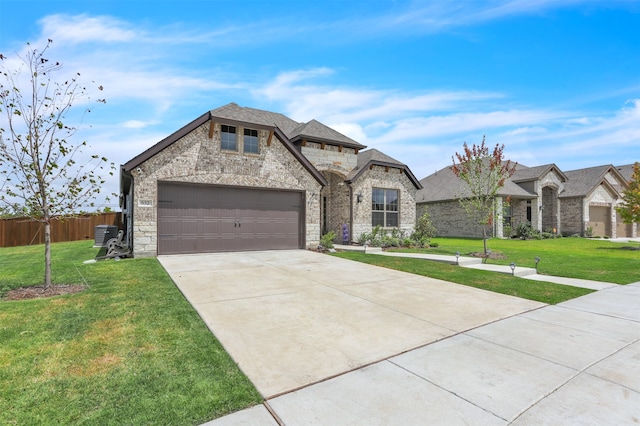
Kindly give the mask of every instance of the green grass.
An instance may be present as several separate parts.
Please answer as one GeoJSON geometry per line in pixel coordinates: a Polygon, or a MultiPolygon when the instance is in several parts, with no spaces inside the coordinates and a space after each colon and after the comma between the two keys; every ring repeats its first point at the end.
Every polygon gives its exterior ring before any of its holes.
{"type": "Polygon", "coordinates": [[[393,257],[355,252],[341,252],[333,255],[343,258],[439,279],[495,292],[551,304],[555,304],[590,293],[593,290],[544,282],[528,280],[510,275],[474,269],[465,268],[440,262],[411,258],[393,257]]]}
{"type": "MultiPolygon", "coordinates": [[[[92,241],[53,244],[53,281],[59,284],[86,283],[90,288],[79,294],[24,301],[0,301],[0,424],[161,424],[184,425],[198,424],[261,402],[261,397],[183,297],[155,258],[107,261],[84,265],[83,261],[94,257],[98,250],[91,248],[92,241]]],[[[12,248],[0,248],[0,288],[6,289],[43,282],[43,246],[12,248]]]]}
{"type": "MultiPolygon", "coordinates": [[[[535,267],[534,257],[540,257],[539,274],[594,280],[622,284],[627,284],[640,281],[640,251],[627,249],[633,246],[638,247],[638,243],[618,243],[606,240],[593,240],[581,238],[559,238],[543,240],[489,239],[488,246],[491,250],[505,255],[506,259],[489,259],[487,263],[508,265],[513,262],[522,267],[535,267]]],[[[427,253],[454,255],[458,250],[463,256],[475,252],[483,252],[482,240],[474,239],[448,238],[435,238],[431,241],[439,244],[437,248],[426,249],[427,253]]],[[[409,250],[415,252],[426,251],[421,249],[409,250]]]]}

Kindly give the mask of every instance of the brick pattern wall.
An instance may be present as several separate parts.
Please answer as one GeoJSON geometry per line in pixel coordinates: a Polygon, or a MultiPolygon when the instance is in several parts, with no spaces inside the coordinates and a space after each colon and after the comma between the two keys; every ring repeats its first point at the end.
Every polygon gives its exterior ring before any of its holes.
{"type": "Polygon", "coordinates": [[[543,208],[542,217],[542,231],[546,232],[550,232],[554,229],[559,229],[558,205],[557,190],[553,187],[544,187],[542,190],[542,204],[543,208]]]}
{"type": "Polygon", "coordinates": [[[453,200],[449,201],[418,204],[416,210],[419,218],[425,211],[429,213],[432,223],[436,227],[436,236],[449,237],[461,237],[482,238],[483,235],[482,228],[477,222],[470,219],[458,200],[453,200]]]}
{"type": "Polygon", "coordinates": [[[354,202],[353,207],[353,229],[351,233],[351,239],[356,242],[359,236],[372,231],[372,188],[396,189],[399,190],[399,229],[403,230],[409,235],[414,231],[416,222],[416,207],[415,200],[417,190],[406,175],[400,169],[377,166],[373,166],[373,169],[367,170],[354,182],[353,187],[354,202]],[[356,203],[357,194],[362,194],[363,198],[362,203],[356,203]]]}
{"type": "Polygon", "coordinates": [[[350,221],[350,209],[351,197],[349,187],[345,184],[343,175],[328,171],[323,171],[322,173],[329,183],[322,191],[321,195],[326,198],[326,212],[322,213],[326,215],[327,221],[326,225],[327,229],[322,230],[323,234],[331,231],[335,232],[336,236],[334,240],[335,243],[342,243],[342,225],[346,223],[349,227],[350,221]]]}
{"type": "Polygon", "coordinates": [[[248,187],[289,189],[306,191],[306,243],[310,248],[319,244],[320,232],[320,192],[321,186],[282,144],[277,138],[272,137],[271,144],[267,146],[269,131],[259,130],[259,154],[243,153],[243,128],[237,127],[237,151],[220,150],[220,124],[215,123],[213,138],[208,137],[210,123],[205,123],[141,165],[138,169],[131,170],[134,180],[134,224],[133,235],[135,256],[152,256],[157,254],[157,181],[171,181],[244,186],[248,187]]]}
{"type": "Polygon", "coordinates": [[[565,198],[560,201],[561,211],[562,235],[569,236],[577,234],[583,236],[584,234],[585,212],[583,208],[583,198],[565,198]]]}
{"type": "MultiPolygon", "coordinates": [[[[512,218],[511,222],[512,226],[512,235],[515,235],[518,226],[522,223],[530,222],[527,219],[527,200],[517,200],[511,199],[512,211],[512,218]]],[[[505,237],[509,237],[507,234],[505,237]]]]}

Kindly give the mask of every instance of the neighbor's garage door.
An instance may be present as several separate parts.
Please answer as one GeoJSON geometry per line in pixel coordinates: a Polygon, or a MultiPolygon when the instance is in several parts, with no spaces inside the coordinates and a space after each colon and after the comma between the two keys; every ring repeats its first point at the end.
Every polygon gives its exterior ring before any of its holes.
{"type": "Polygon", "coordinates": [[[589,206],[589,220],[588,225],[593,228],[593,235],[601,237],[607,236],[611,237],[611,229],[610,208],[603,206],[589,206]]]}
{"type": "Polygon", "coordinates": [[[304,247],[304,232],[303,192],[297,192],[229,187],[195,184],[171,183],[158,183],[158,254],[167,254],[283,249],[296,249],[304,247]]]}
{"type": "Polygon", "coordinates": [[[625,223],[619,212],[616,211],[616,238],[630,237],[634,236],[633,235],[633,224],[629,224],[625,223]]]}

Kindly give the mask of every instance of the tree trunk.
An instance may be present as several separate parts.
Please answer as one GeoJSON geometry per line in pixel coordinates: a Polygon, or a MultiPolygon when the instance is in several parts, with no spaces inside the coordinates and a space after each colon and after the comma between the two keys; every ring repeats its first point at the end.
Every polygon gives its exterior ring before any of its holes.
{"type": "Polygon", "coordinates": [[[45,283],[45,287],[48,288],[52,285],[51,276],[51,229],[50,224],[47,220],[44,224],[44,234],[45,256],[45,278],[44,276],[45,283]]]}
{"type": "Polygon", "coordinates": [[[487,231],[486,226],[488,225],[484,225],[482,226],[483,232],[483,240],[484,252],[483,263],[487,263],[486,262],[488,256],[487,239],[487,231]]]}

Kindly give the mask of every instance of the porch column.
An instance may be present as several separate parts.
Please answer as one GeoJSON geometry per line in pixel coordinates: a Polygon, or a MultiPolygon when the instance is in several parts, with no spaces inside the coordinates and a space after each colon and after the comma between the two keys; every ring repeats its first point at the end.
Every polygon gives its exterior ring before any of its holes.
{"type": "Polygon", "coordinates": [[[494,229],[494,237],[499,238],[503,238],[504,233],[503,230],[504,225],[503,222],[504,219],[503,214],[503,202],[502,197],[496,197],[494,200],[494,217],[495,217],[493,229],[494,229]]]}

